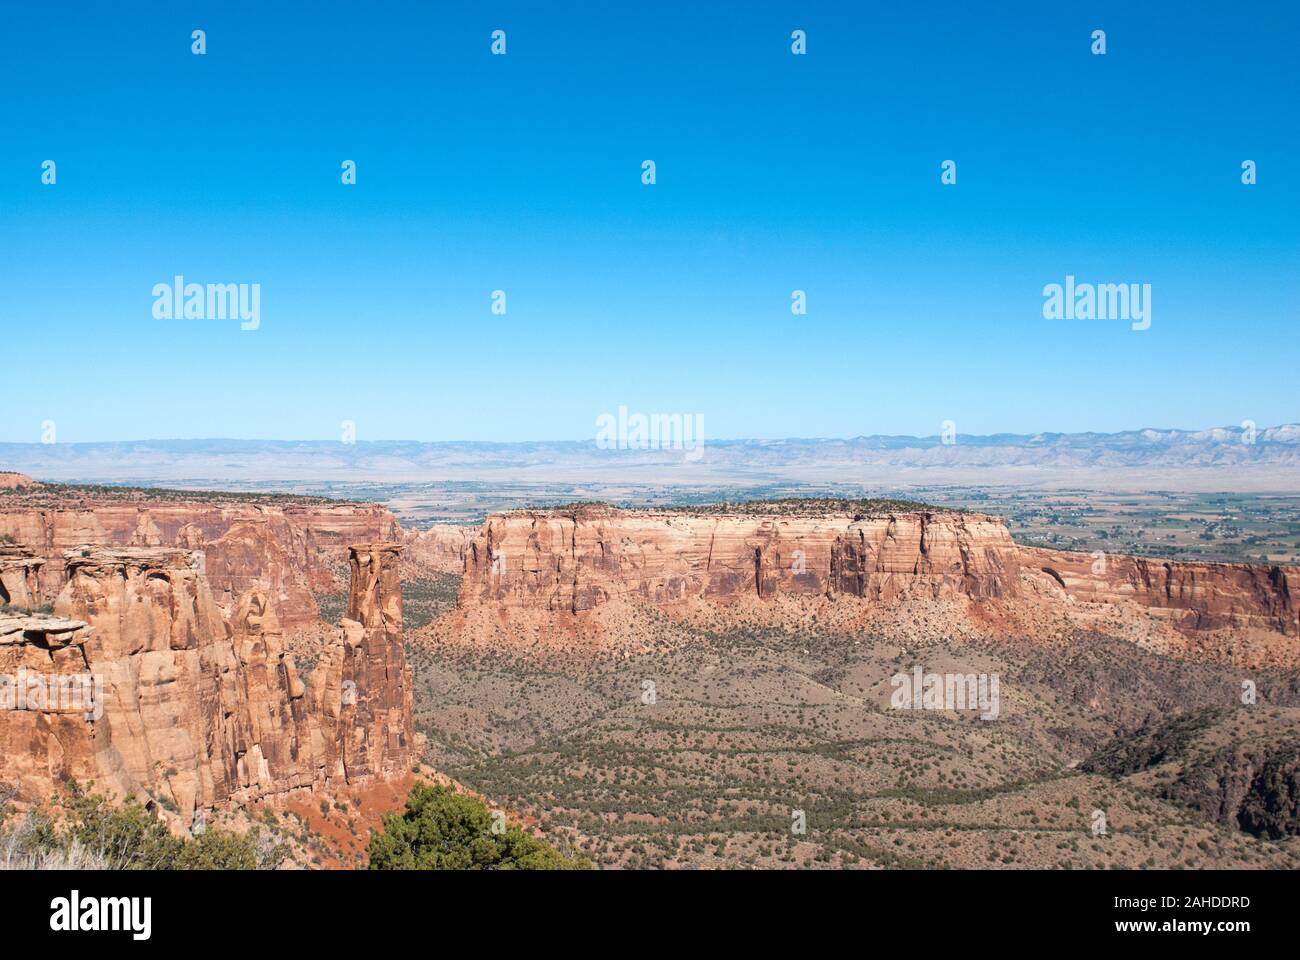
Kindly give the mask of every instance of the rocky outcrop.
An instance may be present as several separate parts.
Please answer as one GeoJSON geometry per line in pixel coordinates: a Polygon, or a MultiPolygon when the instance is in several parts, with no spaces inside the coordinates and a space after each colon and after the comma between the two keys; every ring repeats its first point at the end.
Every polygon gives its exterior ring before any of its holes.
{"type": "Polygon", "coordinates": [[[318,610],[313,594],[345,591],[348,545],[360,542],[396,541],[402,534],[396,519],[382,505],[278,502],[271,497],[259,502],[244,502],[230,495],[178,495],[172,500],[156,494],[131,497],[110,492],[87,494],[77,488],[46,486],[30,496],[12,495],[0,502],[0,538],[6,537],[46,560],[40,572],[40,590],[44,603],[53,599],[65,585],[66,570],[61,558],[69,551],[118,546],[175,546],[204,552],[204,566],[211,571],[216,599],[225,617],[233,616],[240,594],[255,584],[267,594],[286,632],[317,624],[318,610]]]}
{"type": "Polygon", "coordinates": [[[1300,568],[1261,565],[1176,562],[1116,555],[1104,557],[1015,545],[1002,519],[974,513],[915,510],[854,514],[800,514],[787,508],[773,513],[630,511],[584,506],[570,510],[520,511],[490,516],[467,550],[459,602],[577,613],[618,597],[661,605],[698,598],[752,597],[759,600],[794,594],[855,597],[876,601],[965,598],[973,602],[1008,601],[998,605],[1013,612],[1017,604],[1133,604],[1185,633],[1249,627],[1292,637],[1300,632],[1300,568]]]}
{"type": "Polygon", "coordinates": [[[25,548],[14,545],[0,545],[0,605],[10,605],[29,610],[42,605],[42,597],[39,572],[45,561],[25,548]]]}
{"type": "Polygon", "coordinates": [[[413,760],[412,687],[403,647],[399,557],[401,546],[395,543],[373,543],[351,548],[351,585],[343,624],[343,643],[326,652],[321,668],[324,695],[321,700],[325,728],[334,734],[328,741],[347,781],[403,775],[413,760]]]}
{"type": "Polygon", "coordinates": [[[31,477],[24,474],[12,471],[0,471],[0,489],[17,489],[38,486],[35,480],[31,477]]]}
{"type": "Polygon", "coordinates": [[[1271,840],[1300,834],[1300,742],[1287,733],[1286,715],[1280,712],[1272,718],[1234,716],[1230,710],[1219,708],[1156,716],[1097,751],[1080,765],[1085,772],[1106,774],[1119,778],[1154,770],[1158,776],[1133,778],[1129,783],[1198,810],[1209,819],[1271,840]]]}
{"type": "Polygon", "coordinates": [[[19,797],[45,795],[53,783],[70,776],[86,781],[100,772],[98,750],[103,741],[96,738],[96,692],[87,669],[84,646],[92,634],[86,622],[40,614],[0,614],[0,783],[16,788],[19,797]]]}
{"type": "Polygon", "coordinates": [[[1160,789],[1161,795],[1194,808],[1211,820],[1274,840],[1300,834],[1300,742],[1293,741],[1265,746],[1239,742],[1230,744],[1180,769],[1172,781],[1160,789]]]}
{"type": "Polygon", "coordinates": [[[1186,632],[1232,628],[1257,628],[1293,636],[1300,632],[1300,568],[1273,565],[1185,562],[1111,554],[1086,554],[1026,547],[1020,550],[1023,568],[1049,575],[1067,596],[1080,601],[1099,603],[1132,602],[1170,620],[1176,628],[1186,632]]]}
{"type": "Polygon", "coordinates": [[[961,596],[991,598],[1014,596],[1019,586],[1018,551],[1001,520],[977,514],[922,512],[874,515],[714,515],[667,511],[628,511],[588,506],[574,511],[519,511],[490,517],[467,551],[461,603],[485,602],[579,612],[619,596],[660,604],[696,597],[752,596],[760,599],[781,594],[846,595],[879,601],[905,597],[945,598],[961,596]]]}
{"type": "Polygon", "coordinates": [[[18,720],[0,718],[5,751],[0,778],[18,782],[26,794],[40,796],[65,776],[92,781],[116,794],[143,793],[178,811],[184,823],[194,810],[286,794],[296,790],[338,787],[406,773],[416,754],[410,716],[410,680],[402,645],[397,546],[368,544],[351,551],[354,580],[348,618],[309,679],[299,677],[283,646],[282,627],[270,598],[255,586],[242,591],[228,621],[217,607],[195,552],[170,548],[90,549],[67,557],[64,586],[54,605],[58,620],[1,627],[3,669],[25,667],[40,674],[75,673],[92,676],[102,689],[102,711],[95,717],[33,711],[18,720]]]}
{"type": "Polygon", "coordinates": [[[300,566],[285,548],[273,525],[263,518],[235,522],[218,538],[207,542],[194,524],[183,527],[178,536],[202,552],[202,566],[218,604],[224,611],[233,611],[240,598],[252,588],[260,591],[272,607],[281,626],[290,630],[313,624],[318,619],[319,611],[309,583],[312,577],[310,565],[300,566]]]}
{"type": "Polygon", "coordinates": [[[469,547],[478,532],[478,527],[453,524],[435,524],[424,530],[403,530],[403,563],[416,577],[425,578],[432,576],[462,573],[469,547]]]}

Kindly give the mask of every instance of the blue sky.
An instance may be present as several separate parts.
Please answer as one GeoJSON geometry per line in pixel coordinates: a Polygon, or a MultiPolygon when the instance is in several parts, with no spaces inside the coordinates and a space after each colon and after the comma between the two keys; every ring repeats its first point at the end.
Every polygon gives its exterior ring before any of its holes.
{"type": "Polygon", "coordinates": [[[358,439],[524,440],[592,438],[597,415],[617,410],[703,414],[709,438],[933,434],[950,418],[964,434],[1300,421],[1294,369],[1300,339],[1299,4],[1057,3],[759,4],[474,4],[314,4],[304,12],[273,14],[262,4],[7,5],[0,26],[0,342],[10,376],[0,441],[35,441],[51,419],[61,441],[197,437],[334,439],[343,419],[356,421],[358,439]],[[1124,321],[1045,321],[1040,290],[1069,273],[1083,280],[1152,284],[1152,329],[1134,333],[1124,321]],[[260,283],[262,325],[153,319],[151,289],[180,272],[190,281],[260,283]],[[808,55],[790,55],[790,31],[807,30],[808,55]],[[507,56],[490,55],[490,32],[507,30],[507,56]],[[807,290],[808,315],[790,314],[791,290],[807,290]],[[358,185],[340,185],[342,160],[358,162],[358,185]],[[1107,30],[1107,55],[1091,56],[1089,34],[1107,30]],[[1240,184],[1242,160],[1258,162],[1258,185],[1240,184]],[[940,163],[957,161],[958,184],[940,185],[940,163]],[[190,54],[194,28],[207,30],[207,55],[190,54]],[[506,290],[508,314],[490,313],[492,290],[506,290]],[[40,183],[43,160],[57,161],[57,185],[40,183]],[[656,161],[658,183],[641,185],[642,160],[656,161]]]}

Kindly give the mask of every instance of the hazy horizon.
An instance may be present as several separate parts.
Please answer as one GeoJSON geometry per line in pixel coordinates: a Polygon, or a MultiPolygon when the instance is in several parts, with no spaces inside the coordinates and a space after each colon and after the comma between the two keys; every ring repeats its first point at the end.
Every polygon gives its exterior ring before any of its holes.
{"type": "MultiPolygon", "coordinates": [[[[550,437],[485,440],[452,437],[427,439],[408,437],[356,437],[345,442],[336,437],[314,436],[215,436],[123,437],[83,440],[59,438],[52,442],[0,440],[0,450],[7,447],[78,446],[139,444],[227,443],[236,444],[311,444],[356,445],[377,444],[519,446],[531,445],[594,444],[595,437],[550,437]]],[[[1240,434],[1244,424],[1216,424],[1205,426],[1138,426],[1109,431],[1100,430],[1015,432],[1006,430],[987,433],[973,433],[957,430],[954,435],[971,441],[1049,437],[1114,437],[1149,433],[1183,435],[1207,434],[1217,431],[1240,434]]],[[[886,433],[861,433],[843,436],[814,436],[810,435],[705,437],[706,443],[723,443],[728,444],[831,443],[867,440],[886,440],[942,442],[942,431],[928,434],[886,433]]],[[[1298,428],[1295,438],[1288,435],[1285,441],[1300,440],[1300,421],[1253,425],[1262,439],[1269,440],[1264,434],[1289,428],[1298,428]]]]}

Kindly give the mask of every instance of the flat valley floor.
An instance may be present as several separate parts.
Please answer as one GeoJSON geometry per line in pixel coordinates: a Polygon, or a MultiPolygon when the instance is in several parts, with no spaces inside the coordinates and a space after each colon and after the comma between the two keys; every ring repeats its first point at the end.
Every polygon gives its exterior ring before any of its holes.
{"type": "Polygon", "coordinates": [[[902,610],[870,631],[841,631],[831,610],[805,611],[799,629],[748,624],[734,610],[698,608],[683,620],[632,608],[604,626],[622,641],[608,651],[561,649],[545,632],[503,648],[469,642],[445,614],[417,631],[408,648],[416,685],[417,728],[429,737],[428,763],[546,829],[554,841],[607,867],[1048,868],[1293,868],[1300,865],[1300,839],[1266,811],[1293,782],[1300,734],[1300,677],[1294,671],[1250,672],[1259,697],[1253,706],[1241,703],[1243,671],[1168,659],[1096,632],[1067,632],[1052,640],[950,637],[930,609],[902,610]],[[888,678],[919,664],[928,671],[999,675],[1000,715],[989,723],[973,712],[892,709],[888,678]]]}

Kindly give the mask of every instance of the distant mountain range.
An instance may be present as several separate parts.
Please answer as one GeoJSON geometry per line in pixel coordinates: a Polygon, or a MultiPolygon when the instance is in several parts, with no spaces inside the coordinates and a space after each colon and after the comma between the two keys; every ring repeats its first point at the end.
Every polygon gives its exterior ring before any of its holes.
{"type": "Polygon", "coordinates": [[[43,444],[0,444],[0,469],[17,470],[42,480],[101,483],[208,483],[212,485],[310,482],[394,484],[481,481],[728,484],[778,481],[909,485],[951,483],[1144,485],[1165,480],[1201,488],[1292,490],[1300,485],[1300,424],[1291,423],[1250,432],[1238,426],[1200,430],[1148,429],[1114,433],[957,435],[951,443],[941,437],[867,436],[848,439],[708,440],[701,455],[678,449],[602,449],[593,441],[522,442],[518,443],[385,441],[355,442],[202,439],[43,444]]]}

